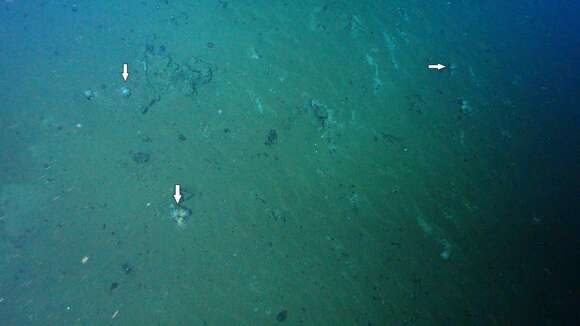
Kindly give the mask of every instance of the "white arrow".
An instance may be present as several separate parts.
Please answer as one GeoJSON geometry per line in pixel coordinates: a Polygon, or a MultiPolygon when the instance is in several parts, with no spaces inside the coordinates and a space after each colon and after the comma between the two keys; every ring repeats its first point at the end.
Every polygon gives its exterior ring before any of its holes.
{"type": "Polygon", "coordinates": [[[127,80],[129,74],[128,73],[128,64],[126,63],[124,64],[123,65],[123,69],[122,76],[125,81],[127,80]]]}
{"type": "Polygon", "coordinates": [[[428,67],[429,69],[433,69],[442,70],[440,69],[446,68],[446,66],[442,64],[429,64],[428,67]]]}
{"type": "Polygon", "coordinates": [[[179,202],[182,196],[181,195],[180,190],[180,186],[181,185],[177,184],[175,186],[175,192],[173,196],[176,202],[176,204],[179,204],[179,202]]]}

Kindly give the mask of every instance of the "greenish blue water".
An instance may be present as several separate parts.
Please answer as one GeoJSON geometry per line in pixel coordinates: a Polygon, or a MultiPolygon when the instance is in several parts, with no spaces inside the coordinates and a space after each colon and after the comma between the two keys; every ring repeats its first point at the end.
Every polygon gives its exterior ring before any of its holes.
{"type": "Polygon", "coordinates": [[[578,214],[580,147],[579,117],[580,9],[576,2],[358,1],[179,1],[173,0],[113,1],[1,1],[0,8],[0,325],[572,325],[578,322],[580,244],[578,214]],[[175,184],[182,186],[180,204],[174,203],[175,184]],[[122,79],[123,64],[128,64],[128,80],[122,79]],[[429,64],[444,64],[443,70],[429,69],[429,64]]]}

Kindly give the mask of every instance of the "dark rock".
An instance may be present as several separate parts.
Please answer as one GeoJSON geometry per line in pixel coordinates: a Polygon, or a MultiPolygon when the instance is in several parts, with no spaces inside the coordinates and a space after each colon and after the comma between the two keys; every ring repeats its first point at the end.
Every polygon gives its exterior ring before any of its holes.
{"type": "Polygon", "coordinates": [[[134,162],[135,162],[138,164],[144,164],[149,162],[151,155],[150,153],[144,152],[137,152],[131,151],[130,154],[134,162]]]}
{"type": "Polygon", "coordinates": [[[282,322],[286,320],[288,315],[287,310],[282,310],[277,314],[276,319],[277,321],[282,322]]]}
{"type": "Polygon", "coordinates": [[[182,91],[184,95],[189,96],[196,95],[199,86],[206,85],[212,81],[214,72],[217,68],[215,66],[195,57],[191,57],[187,62],[182,65],[176,67],[173,78],[171,79],[181,80],[182,84],[182,91]]]}
{"type": "Polygon", "coordinates": [[[153,44],[146,44],[145,47],[145,52],[148,54],[154,54],[155,50],[155,48],[153,44]]]}
{"type": "Polygon", "coordinates": [[[275,129],[271,129],[268,133],[266,137],[265,145],[268,146],[272,146],[277,144],[278,142],[278,135],[276,130],[275,129]]]}
{"type": "Polygon", "coordinates": [[[159,94],[158,96],[150,100],[148,104],[141,107],[141,112],[142,114],[146,114],[152,106],[159,102],[161,100],[161,96],[159,94]]]}
{"type": "Polygon", "coordinates": [[[127,262],[121,265],[121,267],[123,272],[127,275],[131,274],[133,270],[132,266],[127,262]]]}
{"type": "Polygon", "coordinates": [[[327,121],[329,117],[329,114],[327,108],[323,105],[316,101],[311,101],[311,107],[312,113],[318,125],[322,128],[326,127],[327,121]]]}

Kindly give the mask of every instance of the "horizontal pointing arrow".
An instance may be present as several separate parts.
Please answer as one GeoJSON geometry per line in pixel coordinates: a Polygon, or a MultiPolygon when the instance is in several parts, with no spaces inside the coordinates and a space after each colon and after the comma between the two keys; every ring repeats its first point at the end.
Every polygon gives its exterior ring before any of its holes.
{"type": "Polygon", "coordinates": [[[429,64],[428,67],[430,69],[435,69],[440,70],[446,67],[445,65],[441,64],[429,64]]]}

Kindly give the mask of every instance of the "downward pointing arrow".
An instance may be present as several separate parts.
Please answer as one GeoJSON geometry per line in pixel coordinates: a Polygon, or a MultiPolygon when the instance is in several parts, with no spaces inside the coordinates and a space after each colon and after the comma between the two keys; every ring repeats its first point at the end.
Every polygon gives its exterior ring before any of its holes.
{"type": "Polygon", "coordinates": [[[180,186],[181,185],[177,184],[175,186],[175,192],[173,196],[176,202],[176,204],[179,204],[179,202],[182,196],[181,195],[180,190],[180,186]]]}
{"type": "Polygon", "coordinates": [[[123,69],[122,76],[125,81],[127,80],[128,76],[128,64],[126,63],[124,64],[123,65],[123,69]]]}

